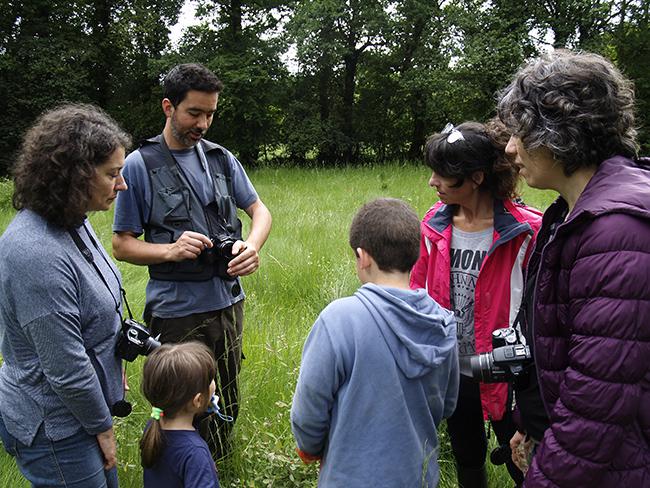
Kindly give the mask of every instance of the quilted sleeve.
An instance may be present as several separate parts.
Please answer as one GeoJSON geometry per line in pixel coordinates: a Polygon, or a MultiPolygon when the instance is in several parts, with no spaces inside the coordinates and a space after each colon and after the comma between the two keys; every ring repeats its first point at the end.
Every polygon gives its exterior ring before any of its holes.
{"type": "Polygon", "coordinates": [[[600,482],[605,471],[616,471],[621,467],[611,465],[612,461],[633,463],[638,454],[622,452],[629,448],[630,442],[623,442],[631,433],[642,414],[641,409],[647,409],[648,393],[643,386],[648,377],[650,349],[650,226],[647,221],[626,215],[612,214],[597,218],[566,242],[561,254],[556,292],[561,304],[557,309],[557,330],[551,331],[557,340],[544,343],[545,337],[540,338],[536,350],[538,361],[550,367],[545,368],[547,391],[543,391],[550,412],[551,426],[547,430],[526,478],[525,487],[591,487],[602,486],[600,482]]]}

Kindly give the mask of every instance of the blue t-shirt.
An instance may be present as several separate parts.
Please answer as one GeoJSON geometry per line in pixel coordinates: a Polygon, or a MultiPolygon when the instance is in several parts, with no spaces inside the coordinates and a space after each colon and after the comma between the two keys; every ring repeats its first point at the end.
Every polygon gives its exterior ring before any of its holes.
{"type": "MultiPolygon", "coordinates": [[[[146,288],[146,313],[161,318],[173,318],[223,309],[243,299],[243,291],[236,296],[231,295],[232,282],[226,282],[217,276],[209,280],[194,282],[165,281],[150,279],[146,288]]],[[[128,186],[127,191],[119,192],[116,202],[113,232],[131,232],[141,236],[150,215],[152,197],[150,180],[141,154],[137,149],[126,158],[123,174],[128,186]]],[[[209,176],[202,165],[195,149],[171,151],[183,172],[203,203],[207,205],[215,198],[209,176]]],[[[232,177],[233,196],[238,207],[244,210],[258,200],[258,196],[244,169],[240,163],[230,152],[226,151],[232,177]]]]}
{"type": "Polygon", "coordinates": [[[153,468],[144,468],[144,488],[219,488],[219,481],[215,465],[206,442],[200,436],[197,431],[173,430],[164,430],[165,447],[162,455],[153,468]]]}

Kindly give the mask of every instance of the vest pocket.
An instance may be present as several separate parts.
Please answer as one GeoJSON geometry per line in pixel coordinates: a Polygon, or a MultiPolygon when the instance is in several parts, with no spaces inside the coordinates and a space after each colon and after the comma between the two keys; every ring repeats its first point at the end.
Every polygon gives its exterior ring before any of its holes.
{"type": "Polygon", "coordinates": [[[225,196],[232,195],[231,184],[231,179],[222,174],[218,173],[213,173],[213,182],[214,180],[216,194],[219,196],[225,196]]]}
{"type": "Polygon", "coordinates": [[[168,188],[162,188],[156,193],[160,203],[160,210],[162,214],[162,220],[168,222],[189,221],[189,214],[187,202],[187,198],[184,191],[181,189],[166,187],[168,188]]]}

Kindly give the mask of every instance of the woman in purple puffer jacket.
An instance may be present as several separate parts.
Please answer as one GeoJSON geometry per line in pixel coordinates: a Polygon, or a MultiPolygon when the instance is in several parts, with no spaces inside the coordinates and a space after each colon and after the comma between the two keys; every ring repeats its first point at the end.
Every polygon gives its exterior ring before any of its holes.
{"type": "MultiPolygon", "coordinates": [[[[534,280],[528,324],[542,399],[549,421],[526,477],[524,487],[613,487],[650,487],[650,159],[637,157],[633,87],[610,62],[597,55],[558,51],[524,66],[501,95],[498,114],[514,135],[505,150],[514,155],[521,174],[532,187],[556,190],[561,195],[545,213],[535,252],[539,261],[535,275],[529,271],[527,280],[534,280]]],[[[516,434],[510,446],[523,445],[524,435],[516,434]]]]}

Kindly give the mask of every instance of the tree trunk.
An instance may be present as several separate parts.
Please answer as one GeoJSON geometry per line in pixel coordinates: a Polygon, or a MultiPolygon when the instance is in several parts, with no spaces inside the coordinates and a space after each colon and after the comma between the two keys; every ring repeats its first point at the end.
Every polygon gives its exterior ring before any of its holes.
{"type": "Polygon", "coordinates": [[[93,97],[95,102],[102,107],[106,107],[110,98],[111,87],[110,78],[115,61],[114,51],[111,45],[109,38],[112,4],[111,0],[95,0],[93,4],[94,8],[93,21],[93,33],[92,35],[96,50],[96,59],[92,61],[93,66],[91,70],[94,89],[93,97]]]}
{"type": "Polygon", "coordinates": [[[227,5],[227,11],[228,24],[230,36],[230,40],[233,48],[240,47],[240,42],[242,31],[242,5],[241,0],[230,0],[227,5]]]}
{"type": "Polygon", "coordinates": [[[323,133],[318,144],[318,162],[326,166],[336,160],[336,144],[331,140],[330,127],[331,102],[329,94],[329,89],[333,73],[330,61],[326,55],[322,55],[320,63],[321,68],[318,74],[318,100],[321,129],[323,133]]]}
{"type": "Polygon", "coordinates": [[[413,119],[413,126],[410,145],[409,144],[408,157],[410,160],[421,161],[423,154],[423,149],[426,137],[426,126],[425,122],[426,112],[426,96],[422,91],[418,90],[411,95],[411,108],[413,119]]]}
{"type": "Polygon", "coordinates": [[[355,50],[348,53],[344,56],[344,64],[345,68],[344,73],[343,110],[343,122],[342,126],[343,132],[347,140],[344,149],[343,158],[343,162],[349,164],[355,162],[356,156],[356,138],[354,122],[355,115],[354,112],[354,99],[356,84],[356,77],[359,55],[359,51],[355,50]]]}

